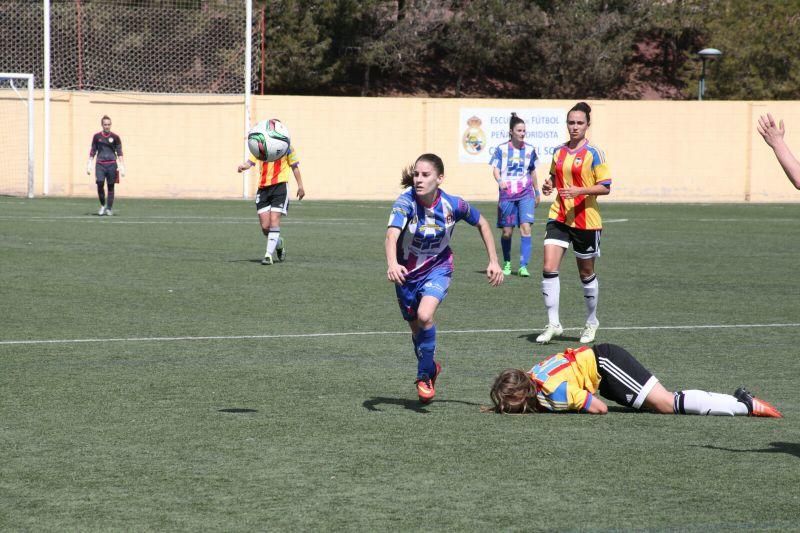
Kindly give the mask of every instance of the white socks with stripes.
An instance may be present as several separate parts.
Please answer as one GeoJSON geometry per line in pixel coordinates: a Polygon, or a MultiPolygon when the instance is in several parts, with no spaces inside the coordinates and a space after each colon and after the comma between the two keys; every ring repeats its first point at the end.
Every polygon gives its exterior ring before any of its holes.
{"type": "Polygon", "coordinates": [[[599,285],[596,273],[594,273],[587,278],[581,279],[583,286],[584,297],[587,310],[587,316],[586,323],[598,326],[599,322],[596,315],[599,291],[599,285]]]}
{"type": "Polygon", "coordinates": [[[673,409],[676,414],[688,414],[718,416],[725,416],[748,415],[748,409],[746,405],[730,395],[704,391],[700,390],[685,390],[674,393],[674,404],[673,409]]]}
{"type": "Polygon", "coordinates": [[[268,236],[267,237],[267,242],[266,255],[272,256],[276,248],[277,244],[279,240],[280,232],[280,227],[270,227],[268,236]]]}
{"type": "Polygon", "coordinates": [[[560,280],[558,272],[543,272],[542,285],[542,293],[544,297],[544,301],[548,317],[549,324],[556,325],[560,325],[559,314],[560,292],[560,280]]]}

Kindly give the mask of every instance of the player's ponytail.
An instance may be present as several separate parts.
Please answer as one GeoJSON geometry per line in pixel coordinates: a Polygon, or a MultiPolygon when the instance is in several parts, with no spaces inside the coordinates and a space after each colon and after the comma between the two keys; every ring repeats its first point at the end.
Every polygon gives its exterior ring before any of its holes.
{"type": "Polygon", "coordinates": [[[401,187],[405,188],[413,186],[413,179],[414,165],[410,165],[402,169],[401,174],[401,187]]]}
{"type": "Polygon", "coordinates": [[[511,136],[511,132],[517,124],[524,124],[524,120],[519,117],[515,112],[511,112],[511,115],[509,123],[509,136],[511,136]]]}
{"type": "Polygon", "coordinates": [[[591,124],[590,112],[591,114],[591,107],[585,102],[579,102],[572,107],[569,112],[576,111],[580,111],[584,113],[586,117],[587,124],[591,124]]]}

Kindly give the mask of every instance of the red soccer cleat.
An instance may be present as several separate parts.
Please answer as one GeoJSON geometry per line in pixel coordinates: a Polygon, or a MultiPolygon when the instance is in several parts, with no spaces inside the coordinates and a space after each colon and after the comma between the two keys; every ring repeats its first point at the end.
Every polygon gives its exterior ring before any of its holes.
{"type": "Polygon", "coordinates": [[[431,378],[431,383],[434,387],[435,385],[436,381],[442,370],[442,366],[439,362],[435,362],[436,373],[435,374],[433,378],[431,378]]]}
{"type": "Polygon", "coordinates": [[[781,413],[773,406],[767,402],[754,397],[748,390],[743,387],[739,387],[734,393],[735,398],[746,405],[748,409],[749,416],[777,418],[783,418],[781,413]]]}
{"type": "Polygon", "coordinates": [[[415,383],[417,387],[419,401],[424,404],[426,404],[433,400],[435,396],[435,383],[442,369],[440,362],[435,362],[435,366],[436,372],[433,378],[427,378],[426,374],[424,379],[418,379],[415,383]]]}
{"type": "Polygon", "coordinates": [[[424,404],[426,404],[433,400],[435,396],[435,390],[431,379],[427,378],[425,379],[418,379],[416,383],[418,394],[419,401],[424,404]]]}

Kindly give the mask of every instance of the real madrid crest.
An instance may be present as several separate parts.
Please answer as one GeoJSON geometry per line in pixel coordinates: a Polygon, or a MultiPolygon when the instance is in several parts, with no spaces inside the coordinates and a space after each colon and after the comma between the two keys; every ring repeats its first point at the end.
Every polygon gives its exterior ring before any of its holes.
{"type": "Polygon", "coordinates": [[[470,155],[477,155],[483,150],[486,144],[486,139],[485,134],[480,127],[482,123],[481,119],[476,116],[472,116],[467,121],[467,127],[462,138],[463,147],[470,155]]]}

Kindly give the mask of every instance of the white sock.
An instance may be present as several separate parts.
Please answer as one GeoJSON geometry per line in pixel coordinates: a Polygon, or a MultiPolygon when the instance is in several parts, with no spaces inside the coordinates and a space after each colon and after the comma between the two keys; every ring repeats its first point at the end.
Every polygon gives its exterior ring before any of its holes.
{"type": "Polygon", "coordinates": [[[557,272],[553,273],[543,273],[542,284],[542,292],[544,297],[544,301],[548,317],[549,324],[556,325],[560,325],[559,314],[560,288],[560,279],[557,272]]]}
{"type": "Polygon", "coordinates": [[[598,325],[599,323],[596,314],[599,290],[599,284],[596,274],[594,274],[586,279],[582,279],[584,296],[587,312],[586,324],[598,325]]]}
{"type": "Polygon", "coordinates": [[[274,252],[278,242],[280,234],[280,227],[270,227],[269,233],[267,237],[267,242],[266,255],[271,256],[274,252]]]}
{"type": "Polygon", "coordinates": [[[746,405],[730,395],[698,390],[685,390],[674,393],[674,412],[677,414],[689,414],[719,416],[735,416],[748,415],[748,410],[746,405]]]}

